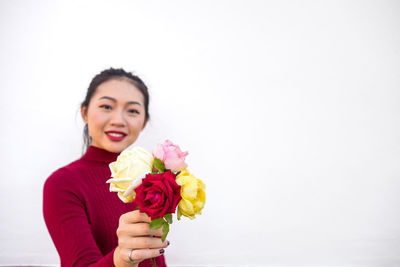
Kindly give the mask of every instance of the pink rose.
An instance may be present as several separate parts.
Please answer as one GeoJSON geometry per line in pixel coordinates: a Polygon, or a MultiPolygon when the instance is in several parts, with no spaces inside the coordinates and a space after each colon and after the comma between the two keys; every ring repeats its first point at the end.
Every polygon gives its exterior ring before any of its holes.
{"type": "Polygon", "coordinates": [[[158,144],[155,151],[153,152],[153,156],[156,157],[162,161],[164,162],[165,168],[170,170],[173,172],[178,172],[183,169],[187,167],[187,165],[185,162],[185,158],[188,154],[188,152],[182,152],[179,147],[179,146],[173,144],[170,140],[166,140],[163,144],[158,144]]]}

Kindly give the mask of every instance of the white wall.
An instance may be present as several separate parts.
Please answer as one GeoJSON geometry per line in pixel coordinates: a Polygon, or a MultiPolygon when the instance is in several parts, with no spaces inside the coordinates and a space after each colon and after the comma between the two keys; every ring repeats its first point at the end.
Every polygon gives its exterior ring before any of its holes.
{"type": "Polygon", "coordinates": [[[1,110],[0,158],[2,174],[0,181],[0,265],[33,264],[58,264],[58,257],[43,221],[41,212],[43,183],[50,173],[80,156],[82,124],[77,110],[91,78],[102,69],[113,66],[135,71],[148,83],[152,96],[151,109],[152,121],[137,143],[149,149],[168,137],[190,152],[188,162],[193,172],[207,184],[208,199],[203,215],[193,221],[174,222],[170,235],[171,245],[166,254],[169,266],[198,266],[400,266],[400,37],[400,1],[308,1],[214,0],[190,1],[184,0],[44,1],[0,0],[0,66],[1,110]]]}

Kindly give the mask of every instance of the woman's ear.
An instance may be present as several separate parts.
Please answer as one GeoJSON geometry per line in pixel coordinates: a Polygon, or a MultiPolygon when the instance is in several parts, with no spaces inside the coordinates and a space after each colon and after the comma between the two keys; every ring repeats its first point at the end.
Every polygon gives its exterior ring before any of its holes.
{"type": "Polygon", "coordinates": [[[86,124],[88,123],[87,118],[87,107],[83,106],[81,106],[81,115],[84,122],[86,124]]]}

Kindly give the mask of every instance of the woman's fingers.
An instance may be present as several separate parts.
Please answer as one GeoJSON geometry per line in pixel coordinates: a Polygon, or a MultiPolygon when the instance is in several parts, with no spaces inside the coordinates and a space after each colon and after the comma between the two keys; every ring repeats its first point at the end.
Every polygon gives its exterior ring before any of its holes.
{"type": "Polygon", "coordinates": [[[149,223],[130,223],[132,224],[128,224],[120,225],[120,226],[117,232],[118,237],[119,236],[124,235],[133,236],[131,237],[138,236],[152,236],[161,237],[163,233],[163,232],[162,228],[156,229],[150,229],[150,227],[149,223]]]}
{"type": "Polygon", "coordinates": [[[160,238],[148,237],[136,237],[134,238],[120,238],[119,241],[119,246],[128,248],[139,249],[144,249],[148,248],[153,249],[158,248],[158,249],[162,248],[166,248],[169,244],[169,243],[166,239],[163,243],[160,238]]]}
{"type": "Polygon", "coordinates": [[[128,256],[129,261],[136,263],[139,262],[143,261],[143,260],[157,257],[163,254],[164,254],[164,249],[132,249],[134,250],[129,250],[127,254],[128,256]]]}
{"type": "Polygon", "coordinates": [[[146,214],[144,213],[140,213],[139,209],[134,211],[123,214],[120,218],[120,225],[121,223],[125,224],[132,223],[137,223],[142,222],[149,223],[151,222],[151,218],[146,214]]]}
{"type": "Polygon", "coordinates": [[[157,257],[164,253],[164,249],[169,245],[169,241],[161,241],[161,237],[163,233],[162,228],[158,229],[150,229],[151,218],[144,213],[141,213],[137,210],[123,214],[120,218],[119,225],[117,230],[118,242],[118,246],[115,252],[115,262],[126,261],[133,263],[138,263],[142,260],[157,257]]]}
{"type": "Polygon", "coordinates": [[[161,237],[163,233],[163,232],[162,228],[156,229],[150,229],[150,224],[148,223],[129,223],[131,224],[126,224],[120,225],[120,226],[117,231],[117,235],[119,236],[124,235],[133,236],[131,237],[138,236],[154,236],[161,237]]]}

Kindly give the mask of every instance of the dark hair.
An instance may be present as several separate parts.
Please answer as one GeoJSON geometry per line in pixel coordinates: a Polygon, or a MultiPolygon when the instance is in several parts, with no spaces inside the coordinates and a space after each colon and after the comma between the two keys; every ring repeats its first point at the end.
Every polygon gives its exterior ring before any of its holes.
{"type": "MultiPolygon", "coordinates": [[[[126,79],[138,88],[143,95],[144,99],[145,117],[145,121],[149,121],[150,117],[148,109],[149,105],[149,95],[147,86],[144,83],[138,76],[134,75],[130,72],[126,72],[124,69],[120,68],[118,69],[111,68],[104,70],[95,76],[92,80],[88,88],[85,99],[80,106],[83,107],[88,108],[90,101],[92,97],[96,91],[99,85],[109,80],[114,79],[126,79]]],[[[89,136],[88,127],[87,123],[84,128],[83,134],[84,144],[84,149],[87,150],[90,145],[92,141],[91,137],[89,136]]]]}

